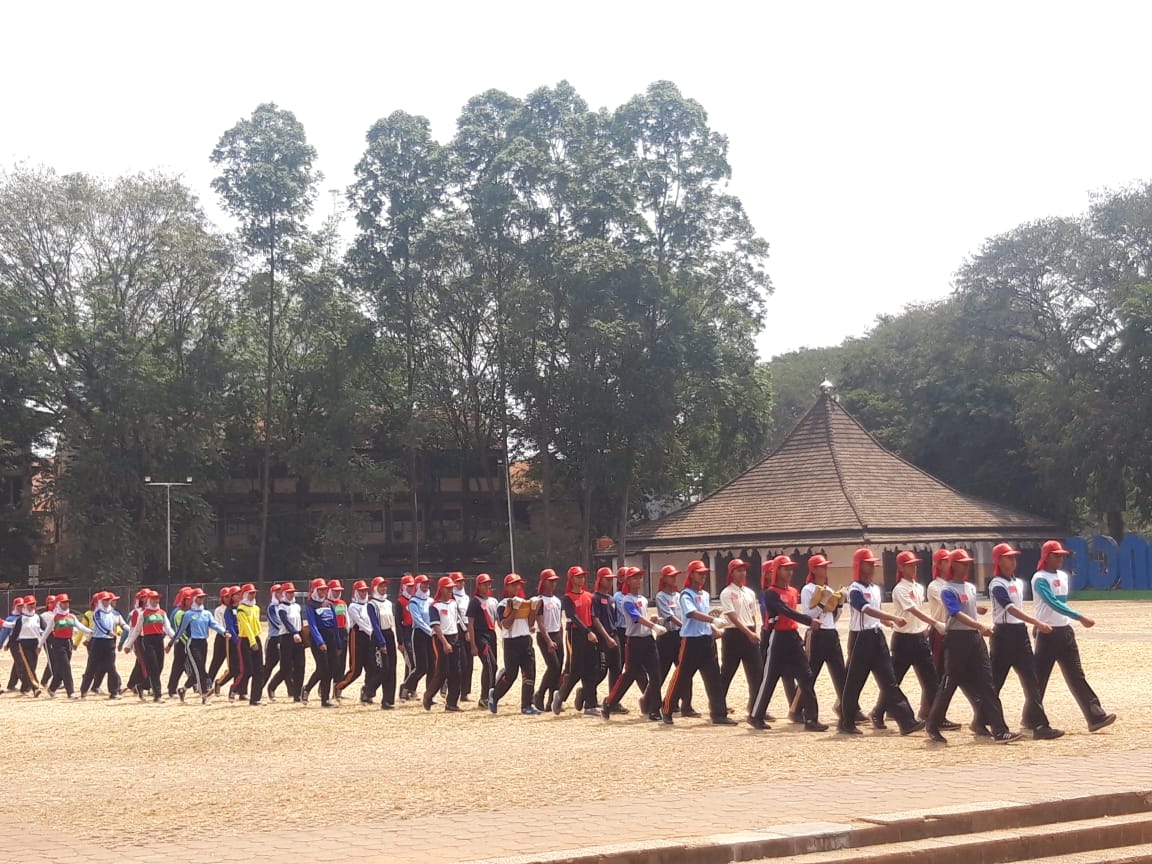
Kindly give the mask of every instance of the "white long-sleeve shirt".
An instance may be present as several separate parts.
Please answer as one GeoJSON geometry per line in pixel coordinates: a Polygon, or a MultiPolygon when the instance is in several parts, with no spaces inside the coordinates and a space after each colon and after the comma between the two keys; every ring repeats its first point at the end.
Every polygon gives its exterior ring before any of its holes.
{"type": "Polygon", "coordinates": [[[354,628],[360,630],[370,636],[372,635],[372,630],[371,623],[367,615],[367,602],[362,602],[354,601],[348,604],[348,614],[350,625],[350,629],[354,628]]]}

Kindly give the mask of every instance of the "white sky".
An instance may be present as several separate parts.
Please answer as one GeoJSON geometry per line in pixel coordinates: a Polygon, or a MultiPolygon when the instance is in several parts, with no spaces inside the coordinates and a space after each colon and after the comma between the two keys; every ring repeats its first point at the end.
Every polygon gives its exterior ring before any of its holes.
{"type": "Polygon", "coordinates": [[[397,108],[428,116],[440,141],[451,137],[458,112],[468,98],[493,86],[520,96],[567,78],[593,107],[616,107],[657,79],[669,79],[708,109],[712,126],[730,137],[734,188],[772,249],[768,329],[758,342],[764,357],[797,347],[831,344],[866,330],[876,315],[947,293],[952,273],[984,238],[1032,218],[1083,211],[1091,192],[1151,177],[1146,36],[1152,26],[1152,3],[996,3],[601,2],[310,3],[200,0],[187,3],[35,2],[6,4],[0,70],[0,163],[23,161],[108,175],[158,167],[181,173],[220,219],[209,185],[213,172],[207,157],[221,133],[265,100],[295,111],[320,155],[323,213],[331,209],[327,189],[348,186],[369,125],[397,108]]]}

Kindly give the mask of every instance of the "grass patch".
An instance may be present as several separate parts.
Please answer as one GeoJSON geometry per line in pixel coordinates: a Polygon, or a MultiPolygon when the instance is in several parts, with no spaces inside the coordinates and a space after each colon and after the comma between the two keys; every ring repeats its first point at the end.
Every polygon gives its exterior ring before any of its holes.
{"type": "Polygon", "coordinates": [[[1099,600],[1118,601],[1152,601],[1152,590],[1137,590],[1119,589],[1117,590],[1088,590],[1072,592],[1070,599],[1077,601],[1095,601],[1099,600]]]}

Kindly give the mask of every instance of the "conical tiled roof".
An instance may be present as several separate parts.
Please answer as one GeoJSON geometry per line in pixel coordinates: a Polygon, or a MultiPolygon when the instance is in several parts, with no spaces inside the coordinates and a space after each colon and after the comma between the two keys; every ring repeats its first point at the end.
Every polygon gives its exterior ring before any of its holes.
{"type": "Polygon", "coordinates": [[[1058,534],[1061,528],[1048,519],[961,493],[885,449],[828,394],[822,395],[775,451],[754,466],[702,500],[661,518],[633,526],[628,537],[629,552],[719,547],[786,546],[843,543],[900,544],[922,542],[1033,539],[1058,534]]]}

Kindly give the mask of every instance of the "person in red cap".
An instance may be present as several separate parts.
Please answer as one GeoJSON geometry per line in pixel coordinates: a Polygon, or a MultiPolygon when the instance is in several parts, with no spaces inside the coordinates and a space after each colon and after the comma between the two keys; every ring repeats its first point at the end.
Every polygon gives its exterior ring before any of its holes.
{"type": "Polygon", "coordinates": [[[79,693],[83,700],[89,692],[94,692],[95,684],[106,678],[110,700],[120,699],[121,680],[115,666],[116,654],[116,644],[119,633],[128,630],[127,622],[113,606],[113,599],[117,596],[104,590],[94,595],[95,602],[92,618],[92,634],[88,641],[89,654],[79,693]]]}
{"type": "MultiPolygon", "coordinates": [[[[989,595],[992,603],[993,629],[989,645],[994,689],[998,697],[1010,670],[1015,669],[1024,693],[1025,701],[1022,721],[1024,726],[1032,730],[1034,738],[1040,740],[1052,740],[1063,736],[1063,731],[1051,727],[1043,707],[1032,648],[1027,629],[1028,624],[1035,626],[1038,633],[1051,633],[1051,626],[1024,612],[1024,582],[1015,576],[1020,553],[1007,543],[1000,543],[992,548],[994,576],[989,585],[989,595]]],[[[986,734],[987,722],[978,710],[972,726],[986,734]]]]}
{"type": "MultiPolygon", "coordinates": [[[[820,628],[809,628],[806,637],[806,644],[813,683],[826,666],[836,694],[836,701],[832,707],[838,718],[841,712],[841,703],[846,672],[843,650],[836,625],[842,610],[841,595],[828,589],[828,568],[831,562],[824,554],[813,554],[808,558],[805,583],[800,594],[800,609],[820,620],[820,628]]],[[[800,707],[794,696],[789,714],[798,711],[800,707]]],[[[857,723],[866,722],[867,718],[859,712],[855,719],[857,723]]]]}
{"type": "Polygon", "coordinates": [[[1115,723],[1116,715],[1105,711],[1098,697],[1086,680],[1081,662],[1077,641],[1071,622],[1077,619],[1085,628],[1094,626],[1094,620],[1067,605],[1070,582],[1069,574],[1061,569],[1068,553],[1059,541],[1051,540],[1043,543],[1038,570],[1032,577],[1035,618],[1051,626],[1051,633],[1038,632],[1036,636],[1035,655],[1040,698],[1043,699],[1053,667],[1058,663],[1066,683],[1082,712],[1092,733],[1115,723]]]}
{"type": "Polygon", "coordinates": [[[457,661],[460,667],[461,687],[460,702],[466,702],[471,701],[471,689],[474,672],[473,658],[468,648],[469,642],[467,637],[471,624],[468,614],[471,604],[471,599],[466,590],[466,582],[464,574],[458,570],[447,574],[453,579],[453,597],[457,605],[460,624],[460,645],[461,649],[458,653],[457,661]]]}
{"type": "Polygon", "coordinates": [[[305,641],[310,648],[315,668],[314,673],[300,692],[300,702],[308,703],[310,687],[317,686],[321,697],[321,707],[328,708],[336,705],[331,699],[331,687],[333,680],[333,668],[330,664],[330,655],[335,653],[339,632],[334,610],[327,600],[329,588],[327,582],[321,578],[315,578],[310,583],[308,596],[303,610],[305,641]]]}
{"type": "MultiPolygon", "coordinates": [[[[211,662],[207,670],[208,680],[215,682],[219,673],[227,658],[229,642],[228,635],[221,635],[218,630],[213,642],[211,662]]],[[[218,604],[213,610],[213,617],[226,634],[227,626],[225,618],[227,610],[230,606],[231,586],[224,586],[218,592],[218,604]]]]}
{"type": "MultiPolygon", "coordinates": [[[[666,565],[661,568],[655,603],[657,611],[657,620],[668,631],[656,639],[660,671],[660,687],[663,688],[669,672],[678,661],[681,637],[680,632],[681,627],[678,578],[684,574],[673,565],[666,565]]],[[[679,712],[683,718],[693,718],[701,715],[692,708],[690,691],[682,703],[678,698],[673,704],[673,713],[679,712]]]]}
{"type": "Polygon", "coordinates": [[[533,700],[534,707],[541,712],[552,705],[555,696],[558,692],[563,669],[564,655],[562,627],[562,601],[554,594],[559,577],[552,568],[541,570],[537,597],[533,599],[537,607],[538,623],[536,639],[545,667],[533,700]]]}
{"type": "Polygon", "coordinates": [[[727,566],[727,584],[720,594],[720,607],[725,628],[721,640],[721,685],[726,699],[737,669],[743,666],[747,687],[746,711],[750,713],[763,677],[764,668],[760,648],[761,641],[758,602],[755,592],[747,586],[748,563],[735,557],[727,566]]]}
{"type": "Polygon", "coordinates": [[[366,611],[371,630],[372,660],[365,663],[365,685],[362,695],[362,701],[369,705],[374,699],[377,688],[382,691],[381,710],[392,710],[395,700],[398,647],[394,606],[388,596],[389,579],[378,575],[371,580],[371,594],[366,611]]]}
{"type": "Polygon", "coordinates": [[[649,618],[647,608],[647,598],[641,593],[644,571],[636,567],[629,567],[625,581],[623,608],[627,621],[626,634],[627,642],[625,670],[602,703],[601,712],[604,719],[609,719],[613,706],[618,706],[631,685],[645,678],[647,683],[644,688],[640,703],[642,711],[648,714],[650,720],[659,722],[661,718],[659,707],[663,701],[660,691],[659,664],[655,640],[668,631],[663,626],[649,618]]]}
{"type": "Polygon", "coordinates": [[[270,682],[275,678],[277,669],[281,663],[281,653],[283,628],[279,612],[279,605],[281,600],[283,585],[275,582],[269,590],[270,598],[265,611],[265,616],[267,623],[267,638],[264,647],[264,666],[262,672],[262,680],[269,686],[268,693],[268,701],[275,701],[275,696],[270,687],[270,682]]]}
{"type": "Polygon", "coordinates": [[[44,610],[39,613],[41,621],[41,629],[40,646],[37,651],[37,656],[44,655],[45,667],[42,673],[38,676],[37,680],[44,684],[52,679],[52,658],[43,647],[44,633],[50,633],[56,600],[56,595],[49,594],[46,598],[44,610]]]}
{"type": "Polygon", "coordinates": [[[401,685],[400,694],[401,702],[415,697],[417,685],[430,673],[433,652],[432,640],[433,636],[429,618],[428,608],[430,601],[428,593],[428,577],[424,574],[419,574],[414,578],[412,593],[408,599],[406,607],[412,626],[412,642],[411,646],[412,670],[401,685]]]}
{"type": "Polygon", "coordinates": [[[498,676],[497,661],[497,622],[499,614],[497,601],[491,594],[491,575],[482,572],[476,579],[474,593],[470,600],[468,615],[470,626],[467,633],[469,648],[471,655],[480,661],[481,667],[480,697],[478,703],[481,708],[488,708],[488,696],[498,676]]]}
{"type": "MultiPolygon", "coordinates": [[[[176,641],[174,648],[172,665],[168,676],[167,689],[168,698],[176,698],[180,689],[180,678],[182,674],[187,676],[187,638],[181,638],[176,641]]],[[[178,630],[183,616],[191,606],[191,594],[193,589],[189,586],[184,586],[179,589],[173,601],[173,605],[169,611],[169,619],[174,631],[178,630]]],[[[187,679],[184,686],[188,686],[187,679]]]]}
{"type": "Polygon", "coordinates": [[[274,702],[276,689],[282,682],[287,685],[289,695],[295,703],[301,703],[305,672],[305,660],[304,613],[296,599],[296,589],[294,583],[286,582],[281,585],[280,598],[276,610],[280,623],[279,648],[280,663],[279,669],[269,682],[267,691],[269,700],[274,702]]]}
{"type": "Polygon", "coordinates": [[[70,597],[66,594],[58,594],[55,598],[50,627],[41,636],[41,645],[47,644],[47,650],[51,658],[52,677],[47,686],[49,696],[54,698],[56,690],[62,685],[65,689],[66,695],[71,700],[79,698],[75,693],[71,665],[73,646],[73,637],[76,632],[91,634],[92,630],[81,623],[70,610],[70,597]]]}
{"type": "MultiPolygon", "coordinates": [[[[593,627],[598,637],[597,647],[600,656],[599,669],[596,683],[598,688],[607,676],[609,690],[614,685],[621,671],[623,646],[617,639],[617,610],[613,592],[615,576],[610,567],[600,567],[596,573],[593,598],[593,627]]],[[[619,713],[626,713],[627,709],[619,708],[619,713]]]]}
{"type": "Polygon", "coordinates": [[[511,573],[506,576],[504,582],[504,595],[498,605],[501,627],[504,633],[504,665],[488,697],[488,709],[493,714],[497,714],[499,702],[515,682],[517,675],[521,675],[521,713],[527,715],[537,715],[541,713],[532,704],[535,673],[535,655],[532,643],[531,634],[536,622],[536,612],[531,602],[523,597],[523,579],[519,574],[511,573]]]}
{"type": "Polygon", "coordinates": [[[238,630],[240,641],[240,654],[242,670],[229,692],[229,702],[238,694],[242,699],[246,693],[250,706],[260,706],[265,704],[262,699],[264,684],[262,676],[264,664],[260,609],[257,603],[257,589],[251,582],[241,587],[240,595],[241,599],[236,611],[238,630]]]}
{"type": "MultiPolygon", "coordinates": [[[[373,653],[372,630],[367,611],[369,591],[367,581],[358,580],[353,583],[352,597],[347,607],[348,620],[350,629],[348,644],[348,667],[345,676],[334,687],[335,698],[341,698],[341,693],[356,680],[365,671],[373,653]]],[[[365,688],[361,686],[359,702],[365,703],[365,688]]]]}
{"type": "Polygon", "coordinates": [[[551,704],[553,714],[560,714],[564,703],[576,687],[575,707],[586,715],[598,715],[598,701],[596,693],[599,663],[598,638],[593,625],[593,594],[584,589],[588,573],[583,567],[573,566],[568,569],[565,594],[561,602],[566,622],[566,662],[558,687],[551,704]]]}
{"type": "Polygon", "coordinates": [[[925,721],[917,721],[907,699],[896,683],[889,649],[881,631],[882,626],[903,625],[908,622],[902,617],[882,611],[882,589],[873,583],[875,565],[881,561],[867,548],[855,550],[853,557],[853,582],[847,591],[850,615],[849,655],[838,730],[841,734],[861,734],[856,725],[861,689],[870,674],[880,690],[880,698],[886,712],[896,720],[903,736],[924,729],[925,721]]]}
{"type": "Polygon", "coordinates": [[[984,638],[991,635],[991,629],[979,621],[975,587],[968,580],[970,564],[975,560],[963,549],[954,549],[949,554],[951,566],[949,584],[940,595],[949,615],[944,641],[945,674],[932,708],[928,723],[928,735],[935,743],[948,743],[940,732],[941,724],[957,687],[961,688],[979,717],[991,727],[993,741],[1007,744],[1020,738],[1020,734],[1010,731],[1005,723],[1002,706],[993,686],[991,667],[984,638]]]}
{"type": "MultiPolygon", "coordinates": [[[[944,632],[945,624],[928,615],[924,608],[925,593],[917,578],[920,560],[912,551],[903,551],[897,554],[897,582],[892,591],[892,601],[896,614],[904,618],[907,624],[894,626],[891,641],[891,650],[896,684],[900,686],[909,668],[914,670],[920,685],[921,697],[918,719],[927,720],[939,686],[928,635],[929,630],[944,632]]],[[[885,729],[883,706],[879,701],[870,714],[873,728],[885,729]]],[[[939,727],[943,730],[958,729],[959,724],[944,719],[939,727]]]]}
{"type": "Polygon", "coordinates": [[[13,621],[5,620],[2,627],[12,630],[11,640],[14,665],[13,671],[20,686],[21,693],[30,693],[38,697],[41,691],[41,686],[36,674],[41,635],[43,628],[42,620],[37,610],[37,602],[34,595],[25,595],[19,610],[19,617],[13,621]]]}
{"type": "MultiPolygon", "coordinates": [[[[183,612],[175,630],[175,634],[166,647],[165,651],[171,651],[174,645],[185,643],[185,671],[193,689],[201,698],[202,704],[207,704],[212,689],[206,672],[207,652],[207,639],[210,629],[219,633],[227,632],[204,607],[205,592],[199,588],[189,589],[189,608],[183,612]]],[[[181,702],[185,701],[187,687],[179,687],[176,692],[181,702]]]]}
{"type": "Polygon", "coordinates": [[[214,679],[214,694],[218,696],[222,688],[239,676],[243,657],[240,642],[236,610],[241,598],[241,586],[235,585],[226,589],[222,594],[223,611],[218,618],[223,624],[228,635],[225,644],[225,664],[222,673],[214,679]]]}
{"type": "Polygon", "coordinates": [[[461,687],[461,667],[458,659],[462,654],[460,639],[460,628],[458,607],[452,595],[454,583],[450,575],[438,579],[436,593],[429,607],[429,619],[433,634],[433,662],[422,703],[425,711],[431,711],[434,697],[445,683],[447,688],[445,710],[451,712],[460,711],[459,702],[461,687]]]}
{"type": "MultiPolygon", "coordinates": [[[[335,615],[337,627],[337,639],[335,644],[330,646],[330,663],[334,685],[343,679],[347,665],[350,623],[347,603],[343,597],[343,585],[339,579],[331,579],[328,584],[328,602],[335,615]]],[[[342,699],[341,694],[334,689],[335,698],[342,699]]]]}
{"type": "MultiPolygon", "coordinates": [[[[413,625],[411,616],[408,609],[408,603],[415,590],[415,583],[414,576],[410,573],[404,573],[401,578],[399,592],[397,596],[397,607],[398,611],[397,630],[400,648],[405,663],[404,674],[404,681],[414,672],[413,646],[413,625]]],[[[401,691],[401,699],[405,698],[402,686],[401,691]]]]}
{"type": "Polygon", "coordinates": [[[791,582],[796,564],[789,556],[781,555],[773,559],[771,570],[773,581],[764,591],[764,598],[767,629],[771,631],[768,658],[756,697],[749,712],[748,721],[753,728],[768,729],[766,722],[767,710],[777,683],[785,675],[796,682],[806,732],[824,732],[829,727],[819,722],[818,705],[813,686],[811,673],[798,630],[800,623],[816,630],[820,627],[819,619],[798,611],[799,594],[791,582]]]}
{"type": "MultiPolygon", "coordinates": [[[[926,590],[927,612],[932,619],[942,625],[947,625],[948,615],[941,598],[943,590],[948,587],[951,566],[949,550],[941,548],[934,551],[932,560],[933,564],[932,578],[926,590]]],[[[929,639],[933,654],[933,660],[938,679],[943,677],[943,630],[933,627],[929,632],[929,639]]]]}
{"type": "Polygon", "coordinates": [[[153,590],[145,590],[143,607],[139,610],[125,643],[123,650],[128,651],[139,641],[138,659],[140,664],[141,681],[139,686],[138,695],[142,695],[145,684],[149,685],[152,691],[153,701],[158,703],[163,701],[162,690],[162,677],[164,658],[164,639],[175,635],[167,614],[160,606],[160,594],[153,590]]]}
{"type": "Polygon", "coordinates": [[[716,725],[737,725],[728,715],[720,678],[720,671],[716,653],[715,642],[723,630],[711,614],[710,599],[704,584],[710,573],[708,566],[699,560],[693,560],[687,567],[685,584],[679,595],[681,628],[681,644],[679,657],[661,709],[661,721],[668,726],[673,724],[672,710],[677,698],[683,704],[687,694],[691,692],[695,675],[700,671],[708,698],[711,724],[716,725]]]}

